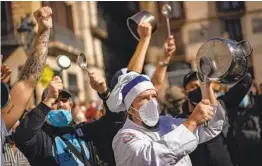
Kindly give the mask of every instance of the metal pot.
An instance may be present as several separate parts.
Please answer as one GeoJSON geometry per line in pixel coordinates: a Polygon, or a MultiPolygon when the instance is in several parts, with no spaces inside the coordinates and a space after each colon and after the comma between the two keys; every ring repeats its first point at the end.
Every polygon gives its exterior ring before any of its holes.
{"type": "Polygon", "coordinates": [[[248,67],[248,61],[247,57],[252,53],[253,49],[251,45],[248,41],[244,40],[240,42],[228,39],[218,38],[214,38],[207,41],[202,45],[198,51],[196,58],[197,64],[197,68],[198,72],[204,75],[211,80],[217,81],[221,83],[229,84],[234,83],[242,79],[247,71],[248,67]]]}
{"type": "Polygon", "coordinates": [[[150,13],[146,11],[141,11],[132,16],[127,19],[127,25],[130,31],[134,37],[138,40],[139,40],[139,35],[137,31],[138,24],[140,23],[141,19],[145,16],[144,22],[147,22],[151,24],[152,28],[152,33],[154,33],[157,29],[157,24],[154,16],[150,13]]]}

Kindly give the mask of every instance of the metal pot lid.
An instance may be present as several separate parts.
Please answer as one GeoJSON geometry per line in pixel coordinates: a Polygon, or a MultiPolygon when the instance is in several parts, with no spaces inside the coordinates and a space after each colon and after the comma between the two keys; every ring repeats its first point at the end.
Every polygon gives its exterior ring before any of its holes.
{"type": "Polygon", "coordinates": [[[200,73],[202,69],[203,71],[203,66],[201,69],[200,65],[201,63],[200,59],[203,59],[203,57],[207,58],[211,61],[213,66],[214,66],[214,69],[211,74],[207,77],[212,78],[219,78],[225,74],[227,72],[231,65],[232,59],[232,55],[230,50],[228,46],[223,39],[222,39],[214,38],[216,39],[211,39],[207,41],[202,45],[198,51],[196,56],[197,68],[197,69],[200,73]]]}

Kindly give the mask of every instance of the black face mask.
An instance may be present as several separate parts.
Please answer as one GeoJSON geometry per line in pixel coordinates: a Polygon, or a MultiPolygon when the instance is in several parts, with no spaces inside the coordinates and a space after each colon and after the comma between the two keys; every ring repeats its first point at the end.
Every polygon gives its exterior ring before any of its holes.
{"type": "Polygon", "coordinates": [[[193,106],[196,106],[200,101],[201,103],[202,97],[201,89],[199,88],[198,88],[194,90],[189,92],[188,94],[188,98],[190,102],[193,106]]]}

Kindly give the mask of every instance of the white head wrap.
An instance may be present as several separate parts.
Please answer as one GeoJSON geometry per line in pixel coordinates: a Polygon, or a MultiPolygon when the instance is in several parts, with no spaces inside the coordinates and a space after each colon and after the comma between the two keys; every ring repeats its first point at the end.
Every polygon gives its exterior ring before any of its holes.
{"type": "Polygon", "coordinates": [[[148,76],[139,74],[135,72],[131,72],[122,75],[118,78],[118,82],[115,87],[112,91],[107,101],[106,102],[108,107],[110,111],[114,112],[118,112],[128,110],[135,98],[141,93],[146,90],[153,89],[155,89],[154,85],[153,85],[148,76]]]}

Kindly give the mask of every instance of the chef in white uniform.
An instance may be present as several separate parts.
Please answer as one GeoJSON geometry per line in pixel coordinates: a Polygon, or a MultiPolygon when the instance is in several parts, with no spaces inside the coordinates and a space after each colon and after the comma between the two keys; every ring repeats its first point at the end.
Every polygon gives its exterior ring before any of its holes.
{"type": "Polygon", "coordinates": [[[179,166],[190,166],[192,165],[188,154],[192,152],[197,146],[200,143],[206,142],[218,135],[221,131],[225,117],[225,113],[218,101],[214,98],[212,88],[206,87],[206,92],[209,96],[209,100],[202,100],[194,109],[191,115],[188,119],[178,119],[165,116],[159,116],[160,111],[158,103],[156,99],[157,95],[155,88],[150,80],[147,76],[138,74],[134,72],[130,72],[119,77],[118,83],[112,91],[107,102],[109,109],[116,112],[128,110],[128,117],[123,127],[116,135],[113,140],[112,146],[114,151],[116,166],[168,166],[172,165],[179,166]],[[205,128],[202,124],[206,121],[209,121],[209,125],[205,128]]]}

